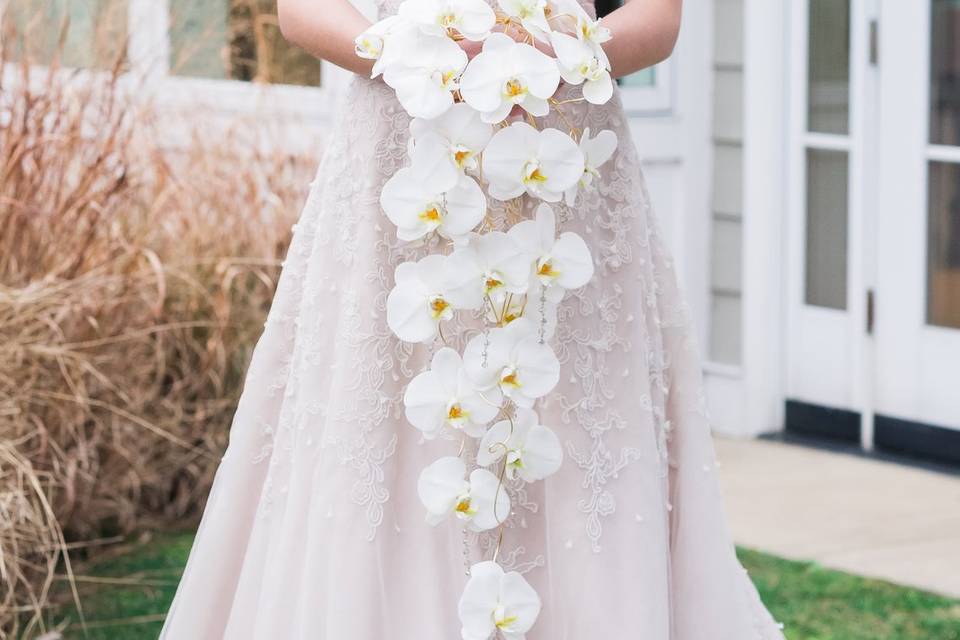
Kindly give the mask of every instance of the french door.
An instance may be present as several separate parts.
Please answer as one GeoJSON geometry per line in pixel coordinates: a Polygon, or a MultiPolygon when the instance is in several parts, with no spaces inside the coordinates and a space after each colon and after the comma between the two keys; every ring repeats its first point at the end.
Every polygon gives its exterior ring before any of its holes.
{"type": "MultiPolygon", "coordinates": [[[[790,195],[785,250],[787,262],[787,418],[806,430],[860,442],[867,448],[923,437],[930,425],[960,432],[960,0],[804,0],[791,3],[792,46],[791,91],[790,195]]],[[[914,442],[920,450],[932,445],[914,442]]]]}
{"type": "Polygon", "coordinates": [[[882,79],[880,100],[883,110],[878,150],[879,181],[876,357],[877,371],[875,408],[878,414],[960,429],[960,0],[886,1],[882,9],[886,33],[881,40],[882,79]],[[913,38],[904,38],[903,33],[918,34],[913,38]]]}

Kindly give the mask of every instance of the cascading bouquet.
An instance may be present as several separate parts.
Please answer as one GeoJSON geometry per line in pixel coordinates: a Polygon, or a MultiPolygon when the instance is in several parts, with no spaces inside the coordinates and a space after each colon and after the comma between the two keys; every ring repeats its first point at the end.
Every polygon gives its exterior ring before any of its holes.
{"type": "Polygon", "coordinates": [[[541,598],[520,573],[505,570],[497,561],[511,504],[505,481],[533,483],[558,471],[564,452],[555,432],[542,424],[533,406],[557,386],[561,365],[548,343],[556,327],[557,306],[567,291],[584,286],[593,276],[593,261],[584,239],[572,232],[559,233],[552,203],[574,204],[579,190],[592,188],[599,168],[614,152],[618,140],[612,131],[578,131],[563,114],[563,106],[573,102],[606,103],[614,93],[609,62],[601,46],[611,35],[574,0],[500,0],[496,10],[481,0],[404,0],[396,14],[377,23],[356,39],[357,55],[374,61],[373,78],[381,75],[411,117],[410,165],[395,173],[382,188],[380,203],[402,241],[423,242],[438,233],[438,252],[398,266],[387,302],[387,323],[398,338],[409,343],[444,344],[434,352],[430,368],[413,379],[404,392],[405,416],[428,439],[460,439],[460,453],[436,460],[421,473],[417,489],[431,525],[453,516],[469,532],[499,532],[492,558],[467,567],[468,580],[458,606],[464,640],[488,640],[498,632],[508,640],[521,640],[535,623],[541,608],[541,598]],[[480,316],[485,329],[467,342],[462,357],[442,328],[458,311],[480,316]],[[505,222],[498,222],[489,214],[483,184],[489,196],[504,202],[505,222]],[[568,130],[540,127],[537,119],[555,112],[568,130]],[[533,219],[523,219],[525,196],[541,200],[533,219]],[[561,81],[581,87],[580,95],[559,99],[561,81]],[[471,60],[464,49],[480,50],[471,60]]]}

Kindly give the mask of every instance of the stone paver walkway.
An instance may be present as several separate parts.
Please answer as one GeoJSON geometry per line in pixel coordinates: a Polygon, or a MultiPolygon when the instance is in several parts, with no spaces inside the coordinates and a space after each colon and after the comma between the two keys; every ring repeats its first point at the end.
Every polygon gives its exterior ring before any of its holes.
{"type": "Polygon", "coordinates": [[[825,566],[865,576],[875,577],[960,598],[960,477],[778,442],[717,439],[716,443],[729,519],[736,543],[790,559],[813,560],[825,566]]]}

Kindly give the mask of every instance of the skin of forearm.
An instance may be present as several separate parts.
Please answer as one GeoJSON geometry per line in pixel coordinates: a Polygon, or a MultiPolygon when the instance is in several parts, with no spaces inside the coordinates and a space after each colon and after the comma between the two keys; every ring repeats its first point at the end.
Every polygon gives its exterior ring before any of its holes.
{"type": "Polygon", "coordinates": [[[612,75],[618,78],[659,63],[670,56],[676,43],[681,22],[682,0],[631,0],[602,19],[601,24],[611,30],[612,39],[602,45],[610,61],[612,75]]]}
{"type": "Polygon", "coordinates": [[[369,76],[374,61],[361,58],[355,52],[355,38],[370,26],[370,22],[347,0],[325,0],[321,3],[314,0],[278,0],[278,15],[280,27],[284,37],[313,55],[360,75],[369,76]]]}

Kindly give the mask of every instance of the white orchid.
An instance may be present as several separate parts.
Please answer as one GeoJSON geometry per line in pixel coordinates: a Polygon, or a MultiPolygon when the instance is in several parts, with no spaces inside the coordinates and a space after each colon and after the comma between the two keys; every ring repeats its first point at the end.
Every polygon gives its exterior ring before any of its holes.
{"type": "Polygon", "coordinates": [[[498,300],[506,293],[521,294],[525,292],[528,284],[529,262],[526,255],[508,234],[496,231],[478,235],[473,235],[466,246],[458,248],[447,257],[447,289],[449,298],[458,308],[475,309],[482,307],[485,298],[489,296],[491,300],[498,300]]]}
{"type": "Polygon", "coordinates": [[[577,39],[589,45],[600,62],[603,68],[610,70],[609,60],[602,46],[612,38],[610,30],[602,25],[600,20],[591,17],[577,0],[556,0],[558,13],[567,17],[570,22],[570,31],[576,35],[577,39]]]}
{"type": "Polygon", "coordinates": [[[409,422],[423,433],[427,439],[434,439],[446,429],[462,432],[471,437],[483,436],[486,424],[496,417],[499,407],[486,400],[470,381],[464,370],[460,355],[453,348],[445,347],[437,351],[432,358],[431,368],[415,377],[407,387],[404,396],[405,414],[409,422]]]}
{"type": "Polygon", "coordinates": [[[549,346],[539,341],[538,331],[527,318],[519,318],[502,328],[492,328],[488,333],[476,336],[467,344],[464,354],[464,367],[471,380],[482,389],[498,389],[518,406],[526,408],[532,407],[536,399],[542,397],[553,390],[559,380],[559,361],[549,346]]]}
{"type": "Polygon", "coordinates": [[[538,415],[532,409],[517,409],[514,421],[504,420],[493,425],[482,437],[476,463],[481,466],[490,466],[506,456],[506,473],[512,479],[516,474],[527,483],[541,480],[555,473],[561,466],[563,459],[563,451],[558,436],[550,429],[540,424],[538,415]]]}
{"type": "Polygon", "coordinates": [[[478,532],[496,528],[507,518],[510,512],[510,498],[496,475],[484,469],[475,469],[467,479],[465,462],[458,457],[449,456],[439,459],[422,471],[418,483],[418,494],[427,511],[427,522],[435,526],[454,514],[467,529],[478,532]]]}
{"type": "Polygon", "coordinates": [[[389,63],[382,72],[385,83],[393,88],[400,103],[412,117],[429,119],[438,117],[454,104],[453,93],[459,89],[459,77],[467,64],[467,56],[464,50],[450,38],[428,35],[418,31],[391,39],[387,46],[391,51],[389,63]]]}
{"type": "Polygon", "coordinates": [[[486,561],[473,565],[470,570],[470,576],[460,600],[458,608],[462,627],[462,640],[488,640],[499,631],[506,640],[522,640],[536,622],[542,606],[538,594],[518,572],[506,572],[496,562],[486,561]]]}
{"type": "Polygon", "coordinates": [[[496,22],[495,12],[484,0],[407,0],[399,6],[399,15],[417,25],[426,33],[437,36],[446,36],[452,29],[470,40],[479,41],[484,39],[496,22]]]}
{"type": "Polygon", "coordinates": [[[442,115],[433,120],[415,119],[411,122],[412,156],[413,163],[423,179],[440,186],[454,184],[459,176],[467,170],[475,170],[478,166],[478,158],[493,134],[491,125],[482,121],[478,112],[465,103],[456,103],[442,115]]]}
{"type": "Polygon", "coordinates": [[[520,22],[522,27],[528,31],[539,40],[547,41],[551,28],[547,18],[549,7],[547,0],[498,0],[498,4],[503,12],[512,18],[520,22]]]}
{"type": "Polygon", "coordinates": [[[611,158],[618,145],[617,135],[611,130],[601,130],[594,139],[590,137],[590,130],[588,126],[582,133],[579,145],[585,160],[584,172],[578,183],[565,192],[565,201],[568,206],[574,206],[578,189],[589,191],[594,187],[593,180],[600,177],[599,168],[611,158]]]}
{"type": "Polygon", "coordinates": [[[395,272],[395,286],[388,295],[387,304],[387,324],[398,338],[407,342],[431,342],[437,334],[439,323],[452,318],[454,310],[445,293],[445,256],[433,253],[416,262],[406,262],[399,265],[395,272]]]}
{"type": "Polygon", "coordinates": [[[582,85],[583,97],[592,104],[605,104],[613,95],[613,83],[610,73],[603,62],[589,43],[559,32],[553,32],[551,36],[551,43],[556,54],[561,75],[565,82],[572,85],[582,85]]]}
{"type": "Polygon", "coordinates": [[[386,36],[392,24],[396,23],[400,20],[399,16],[393,15],[372,25],[365,31],[355,38],[355,52],[357,56],[363,59],[378,60],[383,53],[386,36]]]}
{"type": "Polygon", "coordinates": [[[558,202],[566,190],[577,184],[584,171],[584,158],[576,142],[566,134],[556,129],[549,128],[539,131],[525,122],[517,122],[498,131],[489,142],[484,153],[483,165],[484,175],[489,180],[489,194],[500,200],[508,200],[527,193],[549,202],[558,202]]]}
{"type": "Polygon", "coordinates": [[[380,203],[387,216],[397,227],[397,238],[406,241],[418,240],[433,231],[456,242],[465,240],[466,236],[482,221],[486,213],[486,199],[481,188],[474,179],[464,175],[458,176],[452,188],[444,192],[437,191],[431,182],[422,178],[414,168],[407,167],[399,170],[387,181],[381,192],[380,203]]]}
{"type": "Polygon", "coordinates": [[[468,64],[460,83],[460,92],[465,102],[481,113],[484,122],[497,123],[507,117],[514,106],[518,105],[534,116],[546,116],[549,112],[548,100],[555,92],[560,82],[560,74],[555,60],[529,44],[519,43],[503,33],[493,33],[485,41],[482,51],[468,64]]]}
{"type": "Polygon", "coordinates": [[[375,60],[371,73],[371,78],[375,78],[381,74],[385,68],[389,66],[403,48],[401,43],[405,37],[410,35],[415,28],[413,24],[397,15],[392,15],[372,25],[355,39],[355,50],[358,56],[365,59],[375,60]]]}
{"type": "Polygon", "coordinates": [[[557,239],[555,214],[549,205],[541,204],[537,209],[535,219],[522,221],[511,228],[509,234],[530,258],[534,276],[547,290],[548,300],[559,301],[563,291],[579,288],[589,282],[594,272],[594,267],[590,251],[582,238],[574,232],[563,232],[557,239]]]}

